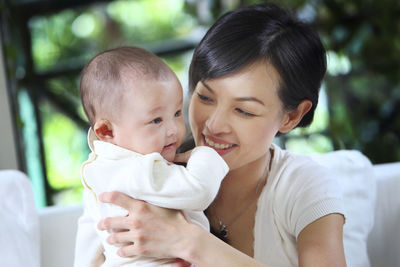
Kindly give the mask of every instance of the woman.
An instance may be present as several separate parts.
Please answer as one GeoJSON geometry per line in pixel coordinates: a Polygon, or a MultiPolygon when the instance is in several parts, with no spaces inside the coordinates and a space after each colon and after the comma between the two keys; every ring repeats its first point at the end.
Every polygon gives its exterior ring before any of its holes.
{"type": "Polygon", "coordinates": [[[119,251],[121,256],[143,255],[181,258],[197,266],[345,266],[342,236],[344,220],[341,195],[335,180],[327,171],[306,157],[292,154],[271,143],[278,133],[286,133],[298,126],[304,127],[311,123],[317,103],[320,85],[326,70],[325,51],[317,34],[308,26],[300,22],[289,13],[276,5],[264,4],[242,8],[226,14],[216,21],[195,50],[190,69],[190,89],[193,93],[189,109],[190,124],[195,144],[210,146],[221,155],[230,167],[230,171],[223,181],[218,195],[206,213],[214,232],[224,241],[186,221],[180,212],[158,208],[116,192],[103,194],[101,201],[118,205],[128,210],[130,215],[126,217],[108,218],[99,223],[99,230],[124,229],[111,235],[108,240],[112,244],[123,245],[119,251]]]}

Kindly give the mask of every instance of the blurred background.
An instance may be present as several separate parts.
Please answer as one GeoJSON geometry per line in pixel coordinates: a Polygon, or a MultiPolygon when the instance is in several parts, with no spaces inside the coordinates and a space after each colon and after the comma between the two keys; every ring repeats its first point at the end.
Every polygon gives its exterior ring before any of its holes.
{"type": "MultiPolygon", "coordinates": [[[[241,6],[267,1],[233,0],[126,0],[108,1],[67,0],[0,0],[1,49],[4,69],[4,83],[7,93],[1,96],[8,98],[11,119],[15,139],[18,168],[27,173],[33,183],[37,207],[52,205],[68,205],[81,203],[80,164],[88,158],[86,135],[89,126],[80,103],[79,90],[80,72],[88,60],[100,51],[122,45],[137,45],[150,50],[164,59],[176,72],[186,92],[188,68],[193,50],[209,26],[223,13],[241,6]]],[[[320,34],[327,51],[328,63],[328,72],[321,90],[321,95],[314,122],[308,129],[297,129],[275,140],[282,147],[298,153],[320,153],[343,149],[356,149],[367,155],[373,164],[400,161],[400,62],[400,0],[283,0],[275,2],[293,10],[300,18],[313,25],[320,34]]]]}

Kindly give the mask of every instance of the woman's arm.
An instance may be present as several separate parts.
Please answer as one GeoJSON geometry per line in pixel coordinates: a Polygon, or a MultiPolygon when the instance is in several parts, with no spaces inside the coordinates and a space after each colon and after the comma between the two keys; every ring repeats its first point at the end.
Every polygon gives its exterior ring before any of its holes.
{"type": "Polygon", "coordinates": [[[228,245],[201,228],[193,224],[188,223],[180,211],[165,209],[154,206],[142,201],[133,199],[122,193],[118,192],[102,193],[99,198],[102,202],[115,204],[124,208],[129,211],[129,215],[126,217],[107,218],[99,222],[98,226],[100,230],[125,229],[128,231],[111,234],[107,241],[113,244],[126,244],[119,249],[118,254],[123,257],[129,257],[135,255],[149,256],[163,258],[181,258],[193,264],[197,267],[207,266],[265,266],[250,257],[228,245]]]}
{"type": "Polygon", "coordinates": [[[342,267],[346,266],[343,243],[343,231],[344,217],[340,214],[329,214],[313,222],[304,228],[300,233],[298,237],[298,247],[299,265],[300,267],[304,266],[311,267],[315,266],[336,267],[342,267]]]}
{"type": "MultiPolygon", "coordinates": [[[[129,211],[129,215],[125,217],[106,218],[98,223],[99,230],[124,229],[128,231],[111,234],[107,240],[112,244],[124,244],[118,252],[120,256],[127,257],[138,255],[166,258],[181,258],[193,264],[197,267],[222,266],[266,266],[225,243],[208,232],[193,224],[187,222],[181,212],[157,207],[142,201],[133,199],[121,192],[112,192],[100,194],[100,201],[107,203],[112,203],[122,207],[129,211]]],[[[325,266],[346,266],[343,247],[342,234],[344,217],[340,214],[331,214],[321,218],[305,227],[299,234],[298,241],[299,266],[325,266]]]]}

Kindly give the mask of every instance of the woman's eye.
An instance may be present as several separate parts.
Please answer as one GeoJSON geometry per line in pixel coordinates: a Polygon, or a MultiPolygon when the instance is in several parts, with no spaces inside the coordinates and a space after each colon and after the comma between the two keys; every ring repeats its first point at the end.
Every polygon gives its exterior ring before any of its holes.
{"type": "Polygon", "coordinates": [[[256,116],[256,115],[245,111],[239,108],[234,109],[240,114],[248,117],[252,117],[256,116]]]}
{"type": "Polygon", "coordinates": [[[180,117],[182,113],[181,110],[179,110],[175,113],[175,117],[180,117]]]}
{"type": "Polygon", "coordinates": [[[159,116],[158,118],[152,120],[151,123],[156,124],[158,124],[162,122],[162,120],[159,116]]]}
{"type": "Polygon", "coordinates": [[[202,101],[205,102],[212,102],[212,99],[199,93],[197,93],[198,98],[202,101]]]}

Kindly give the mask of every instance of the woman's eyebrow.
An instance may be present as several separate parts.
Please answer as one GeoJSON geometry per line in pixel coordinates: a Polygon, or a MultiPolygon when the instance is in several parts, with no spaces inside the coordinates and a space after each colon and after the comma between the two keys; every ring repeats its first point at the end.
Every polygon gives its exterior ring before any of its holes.
{"type": "MultiPolygon", "coordinates": [[[[237,101],[243,102],[246,101],[253,101],[258,103],[264,106],[265,106],[264,102],[259,99],[255,97],[238,97],[234,99],[237,101]]],[[[214,92],[211,88],[205,81],[201,81],[201,82],[206,89],[211,93],[214,94],[214,92]]]]}
{"type": "Polygon", "coordinates": [[[259,99],[255,97],[239,97],[234,99],[237,101],[242,101],[240,102],[249,101],[253,101],[258,103],[264,106],[265,106],[264,102],[259,99]]]}
{"type": "Polygon", "coordinates": [[[205,81],[201,81],[201,82],[206,89],[211,93],[214,94],[214,92],[211,88],[205,81]]]}

